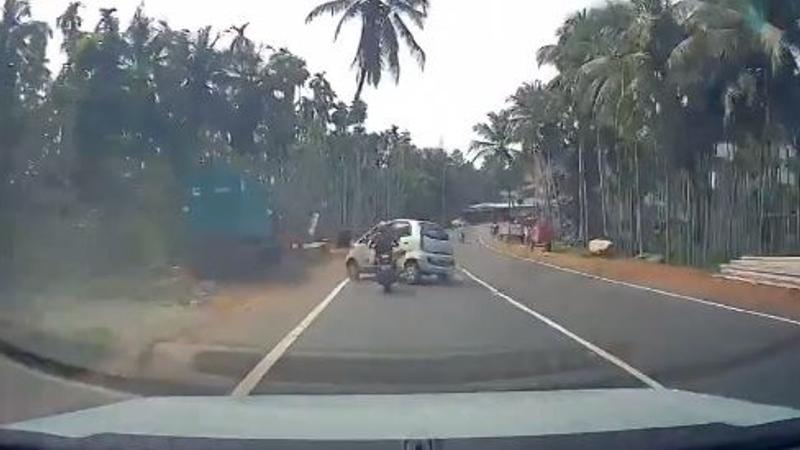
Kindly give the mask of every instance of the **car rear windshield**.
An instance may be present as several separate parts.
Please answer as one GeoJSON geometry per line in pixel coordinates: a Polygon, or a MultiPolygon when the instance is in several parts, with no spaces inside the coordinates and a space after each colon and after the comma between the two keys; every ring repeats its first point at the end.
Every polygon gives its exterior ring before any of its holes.
{"type": "Polygon", "coordinates": [[[436,224],[432,223],[421,223],[421,232],[423,236],[431,239],[440,240],[444,241],[449,240],[449,236],[447,232],[440,226],[436,224]]]}

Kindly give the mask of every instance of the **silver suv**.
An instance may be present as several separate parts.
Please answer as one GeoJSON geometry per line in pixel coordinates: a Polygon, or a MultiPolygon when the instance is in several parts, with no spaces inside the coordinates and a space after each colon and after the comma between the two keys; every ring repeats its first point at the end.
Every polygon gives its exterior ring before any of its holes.
{"type": "Polygon", "coordinates": [[[443,281],[449,280],[454,270],[455,264],[453,248],[449,234],[440,225],[430,222],[407,219],[399,219],[386,222],[382,222],[374,227],[352,245],[346,260],[346,265],[349,277],[354,280],[359,280],[362,273],[374,273],[376,269],[375,264],[374,251],[368,247],[373,235],[379,226],[390,224],[399,240],[399,247],[404,253],[400,263],[404,270],[404,278],[413,284],[419,282],[423,275],[434,275],[443,281]]]}

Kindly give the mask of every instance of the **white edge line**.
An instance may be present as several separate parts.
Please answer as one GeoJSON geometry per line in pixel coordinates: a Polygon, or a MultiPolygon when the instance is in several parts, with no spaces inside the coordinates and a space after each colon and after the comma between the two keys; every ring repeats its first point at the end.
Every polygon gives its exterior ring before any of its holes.
{"type": "Polygon", "coordinates": [[[579,275],[584,277],[630,288],[637,289],[670,297],[676,298],[731,311],[750,315],[798,326],[800,326],[800,320],[796,320],[781,316],[750,310],[689,296],[654,288],[604,277],[548,263],[503,252],[486,243],[483,238],[479,238],[479,243],[486,248],[493,252],[503,256],[540,265],[553,269],[573,274],[579,275]]]}
{"type": "Polygon", "coordinates": [[[494,295],[508,302],[517,308],[543,322],[547,325],[568,337],[604,359],[620,368],[639,380],[650,388],[659,390],[666,389],[662,384],[651,378],[622,360],[601,348],[582,338],[546,316],[531,309],[523,304],[504,294],[497,289],[486,282],[480,279],[462,267],[461,270],[470,278],[490,291],[494,295]]]}
{"type": "Polygon", "coordinates": [[[243,397],[249,395],[256,386],[262,381],[269,371],[286,352],[305,330],[325,309],[348,283],[350,279],[345,279],[340,283],[293,329],[268,353],[264,357],[240,382],[231,393],[230,395],[234,397],[243,397]]]}

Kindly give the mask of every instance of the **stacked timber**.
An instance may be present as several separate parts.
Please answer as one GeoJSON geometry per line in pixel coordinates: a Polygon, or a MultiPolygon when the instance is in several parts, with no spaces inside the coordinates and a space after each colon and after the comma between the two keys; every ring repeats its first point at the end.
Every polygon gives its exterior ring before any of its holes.
{"type": "Polygon", "coordinates": [[[800,289],[800,257],[768,257],[746,256],[720,266],[720,278],[778,287],[796,289],[800,289]]]}

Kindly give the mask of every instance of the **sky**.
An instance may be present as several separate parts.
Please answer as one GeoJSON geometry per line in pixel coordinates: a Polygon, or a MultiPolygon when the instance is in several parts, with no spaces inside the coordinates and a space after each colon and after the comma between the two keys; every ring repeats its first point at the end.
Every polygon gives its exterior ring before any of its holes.
{"type": "MultiPolygon", "coordinates": [[[[598,0],[494,0],[490,2],[471,0],[431,0],[431,7],[425,29],[414,31],[417,39],[426,51],[428,60],[423,72],[404,49],[401,61],[401,79],[397,86],[387,73],[378,90],[368,87],[362,96],[369,106],[367,126],[372,131],[396,125],[411,132],[414,141],[418,146],[467,149],[473,137],[472,127],[483,119],[488,112],[499,109],[521,83],[538,79],[546,80],[554,75],[553,68],[537,68],[535,53],[538,48],[554,41],[554,33],[567,15],[598,0]]],[[[221,31],[234,24],[250,23],[248,34],[251,39],[279,48],[284,47],[306,60],[311,73],[324,72],[341,98],[349,102],[355,93],[355,73],[350,66],[358,40],[358,23],[354,20],[334,43],[333,36],[336,20],[327,15],[308,25],[304,23],[305,15],[322,0],[232,0],[203,2],[198,0],[149,0],[144,2],[146,12],[157,19],[167,19],[173,28],[195,30],[208,24],[221,31]]],[[[83,0],[84,29],[94,28],[100,7],[116,7],[123,29],[141,0],[83,0]]],[[[70,0],[31,0],[34,18],[47,21],[55,30],[55,19],[66,7],[70,0]]],[[[58,51],[59,36],[57,32],[50,48],[50,56],[54,69],[63,61],[58,51]]]]}

